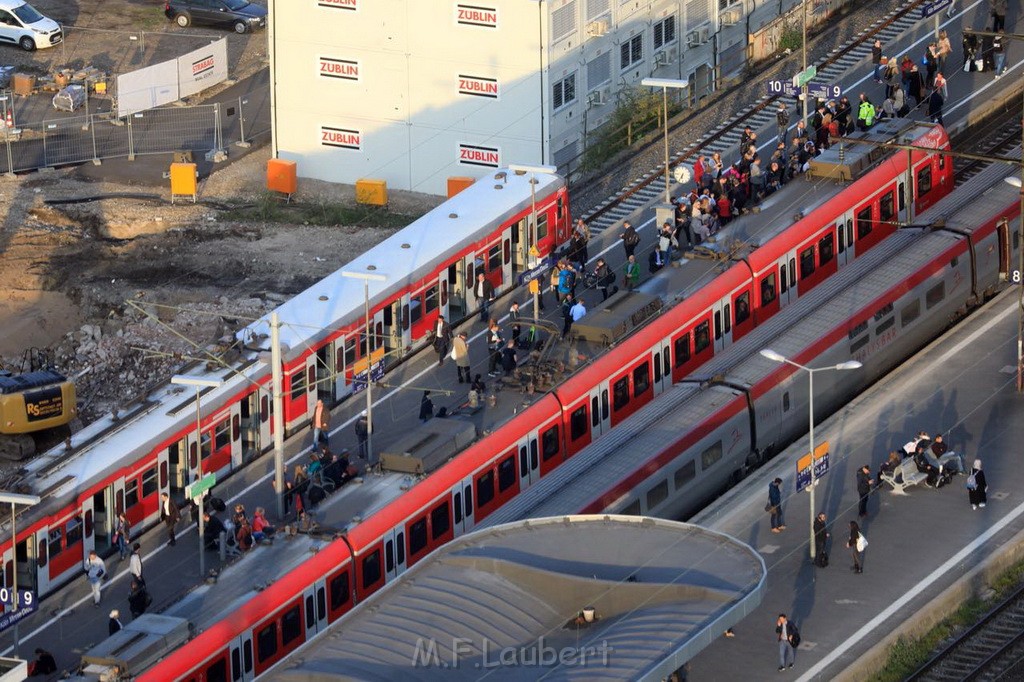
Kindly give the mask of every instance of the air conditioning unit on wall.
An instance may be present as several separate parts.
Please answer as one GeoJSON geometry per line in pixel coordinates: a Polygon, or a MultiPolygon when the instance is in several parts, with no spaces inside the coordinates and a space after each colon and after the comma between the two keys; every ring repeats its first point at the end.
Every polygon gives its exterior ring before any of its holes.
{"type": "Polygon", "coordinates": [[[688,47],[695,47],[701,44],[701,33],[698,29],[698,31],[691,31],[686,34],[686,39],[688,47]]]}
{"type": "Polygon", "coordinates": [[[700,30],[701,37],[699,42],[706,43],[710,41],[711,34],[710,27],[705,27],[700,30]]]}
{"type": "Polygon", "coordinates": [[[609,21],[605,19],[593,21],[587,24],[586,29],[586,35],[590,37],[598,37],[603,36],[609,31],[609,21]]]}
{"type": "Polygon", "coordinates": [[[677,49],[673,47],[656,53],[655,61],[657,66],[665,66],[673,64],[677,61],[677,49]]]}
{"type": "Polygon", "coordinates": [[[740,22],[741,16],[741,11],[738,9],[731,9],[720,14],[720,21],[722,26],[733,26],[740,22]]]}
{"type": "Polygon", "coordinates": [[[609,97],[609,92],[608,88],[601,88],[589,93],[587,97],[588,105],[593,106],[602,106],[608,103],[609,97]]]}

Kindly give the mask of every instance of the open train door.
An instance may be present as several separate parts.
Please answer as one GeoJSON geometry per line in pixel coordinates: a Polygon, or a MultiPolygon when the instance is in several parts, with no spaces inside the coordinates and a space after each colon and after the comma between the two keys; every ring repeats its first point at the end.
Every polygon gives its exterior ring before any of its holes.
{"type": "Polygon", "coordinates": [[[232,672],[231,681],[236,682],[249,682],[255,679],[255,674],[253,661],[252,640],[250,631],[246,631],[243,635],[231,642],[230,649],[230,659],[232,672]]]}
{"type": "MultiPolygon", "coordinates": [[[[355,341],[352,336],[341,336],[335,340],[333,346],[335,359],[333,380],[334,384],[335,399],[340,399],[348,393],[348,372],[349,368],[345,351],[347,344],[352,344],[353,350],[355,341]]],[[[354,349],[352,356],[354,357],[354,349]]]]}
{"type": "Polygon", "coordinates": [[[49,538],[48,527],[44,527],[35,532],[35,541],[34,545],[35,553],[35,588],[37,592],[37,596],[45,594],[49,591],[49,583],[48,552],[49,548],[48,543],[49,538]]]}
{"type": "Polygon", "coordinates": [[[670,350],[671,338],[665,338],[658,342],[651,352],[651,358],[653,370],[653,393],[656,397],[672,385],[672,376],[670,356],[670,350]]]}
{"type": "Polygon", "coordinates": [[[502,289],[515,287],[512,253],[512,235],[514,226],[508,226],[503,230],[502,235],[501,247],[502,251],[501,259],[502,267],[502,289]]]}
{"type": "Polygon", "coordinates": [[[311,353],[305,358],[306,378],[306,417],[311,420],[318,398],[317,392],[318,388],[318,382],[317,369],[318,359],[316,353],[311,353]]]}
{"type": "Polygon", "coordinates": [[[791,300],[796,300],[796,291],[790,291],[795,287],[796,277],[795,269],[796,265],[796,251],[794,249],[778,260],[779,280],[778,298],[780,308],[787,306],[791,300]]]}
{"type": "MultiPolygon", "coordinates": [[[[234,402],[229,409],[230,421],[229,425],[231,442],[231,470],[238,470],[243,464],[242,430],[241,427],[241,402],[234,402]]],[[[243,396],[242,400],[247,400],[243,396]]]]}
{"type": "Polygon", "coordinates": [[[81,516],[83,525],[82,534],[82,554],[81,561],[84,562],[88,557],[89,552],[96,550],[95,519],[94,501],[91,496],[81,501],[81,516]]]}
{"type": "Polygon", "coordinates": [[[478,309],[479,304],[476,298],[475,291],[476,284],[475,261],[475,253],[470,253],[464,257],[463,261],[464,283],[466,306],[465,316],[469,316],[478,309]]]}
{"type": "Polygon", "coordinates": [[[609,386],[609,381],[606,379],[590,391],[591,440],[593,441],[602,435],[609,432],[611,428],[610,419],[609,386]]]}
{"type": "Polygon", "coordinates": [[[473,530],[475,525],[473,502],[473,480],[471,475],[456,485],[451,491],[454,525],[453,523],[454,537],[458,537],[473,530]]]}

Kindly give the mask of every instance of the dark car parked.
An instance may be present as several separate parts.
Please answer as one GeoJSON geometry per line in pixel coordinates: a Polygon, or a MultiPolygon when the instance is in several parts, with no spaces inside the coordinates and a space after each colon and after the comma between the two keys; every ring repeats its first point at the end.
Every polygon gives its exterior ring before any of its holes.
{"type": "Polygon", "coordinates": [[[243,34],[258,27],[265,27],[267,12],[265,8],[243,0],[167,0],[164,7],[165,15],[183,28],[194,23],[215,26],[230,26],[236,33],[243,34]]]}

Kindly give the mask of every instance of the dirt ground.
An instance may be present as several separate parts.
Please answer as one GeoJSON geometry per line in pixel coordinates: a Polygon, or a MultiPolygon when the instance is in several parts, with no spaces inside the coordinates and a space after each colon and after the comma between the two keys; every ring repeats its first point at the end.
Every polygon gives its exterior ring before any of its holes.
{"type": "MultiPolygon", "coordinates": [[[[62,372],[78,377],[80,411],[87,422],[169,375],[199,348],[230,333],[333,271],[395,231],[362,226],[293,224],[229,219],[235,214],[198,204],[119,199],[50,206],[47,201],[121,192],[140,192],[140,188],[75,180],[71,170],[0,179],[0,322],[0,358],[8,368],[19,369],[28,348],[44,349],[62,372]]],[[[242,202],[252,204],[264,199],[265,165],[270,153],[265,147],[220,170],[202,182],[200,198],[217,202],[242,202]]],[[[353,187],[303,180],[295,201],[307,205],[326,203],[355,204],[353,187]]],[[[441,202],[438,197],[392,191],[389,211],[415,217],[441,202]]]]}

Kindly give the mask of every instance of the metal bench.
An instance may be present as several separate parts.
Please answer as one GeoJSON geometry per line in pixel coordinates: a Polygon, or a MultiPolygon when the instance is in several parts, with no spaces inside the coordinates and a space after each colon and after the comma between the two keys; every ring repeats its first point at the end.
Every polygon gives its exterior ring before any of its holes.
{"type": "Polygon", "coordinates": [[[895,468],[891,474],[885,473],[881,474],[881,479],[892,487],[892,491],[897,494],[906,494],[905,490],[909,487],[924,482],[927,478],[927,474],[918,470],[913,460],[908,458],[895,468]]]}

